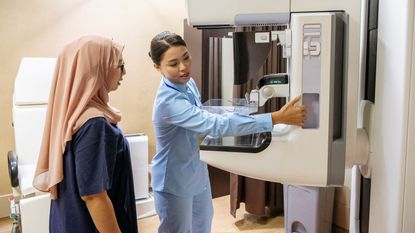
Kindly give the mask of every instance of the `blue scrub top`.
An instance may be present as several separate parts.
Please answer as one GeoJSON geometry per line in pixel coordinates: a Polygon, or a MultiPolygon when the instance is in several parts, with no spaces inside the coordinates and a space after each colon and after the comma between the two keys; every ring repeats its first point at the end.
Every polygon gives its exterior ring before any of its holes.
{"type": "Polygon", "coordinates": [[[51,201],[50,218],[50,233],[72,233],[76,232],[89,233],[98,233],[86,206],[85,202],[80,198],[82,196],[100,193],[106,191],[112,203],[121,232],[126,233],[134,233],[138,232],[132,170],[128,143],[121,131],[116,125],[110,124],[104,117],[97,117],[89,120],[74,134],[72,140],[67,143],[63,157],[64,159],[63,165],[64,177],[63,181],[58,184],[58,198],[51,201]]]}
{"type": "Polygon", "coordinates": [[[156,137],[156,154],[153,158],[152,163],[152,184],[153,190],[170,193],[179,196],[191,196],[201,193],[209,184],[209,180],[207,167],[205,163],[200,160],[199,149],[199,134],[205,134],[216,136],[237,136],[263,132],[272,131],[272,121],[270,113],[254,115],[248,115],[237,113],[220,115],[211,113],[201,108],[200,95],[193,79],[191,79],[185,84],[176,84],[163,77],[160,83],[153,108],[153,115],[152,119],[156,137]]]}

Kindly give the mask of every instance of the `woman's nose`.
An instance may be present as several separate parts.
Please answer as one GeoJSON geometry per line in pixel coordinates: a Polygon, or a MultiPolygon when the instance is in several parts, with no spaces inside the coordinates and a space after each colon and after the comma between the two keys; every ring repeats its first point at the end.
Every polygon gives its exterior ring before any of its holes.
{"type": "Polygon", "coordinates": [[[181,71],[183,71],[187,70],[188,66],[187,63],[183,62],[181,62],[179,67],[181,71]]]}

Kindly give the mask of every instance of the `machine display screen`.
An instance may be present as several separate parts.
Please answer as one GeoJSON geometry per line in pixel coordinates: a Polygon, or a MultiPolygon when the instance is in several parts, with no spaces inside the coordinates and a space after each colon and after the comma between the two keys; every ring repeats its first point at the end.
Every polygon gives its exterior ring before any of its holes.
{"type": "Polygon", "coordinates": [[[266,75],[261,79],[259,80],[258,87],[260,88],[266,85],[275,85],[288,84],[289,80],[288,78],[288,74],[282,73],[283,74],[280,73],[276,74],[270,74],[266,75]]]}

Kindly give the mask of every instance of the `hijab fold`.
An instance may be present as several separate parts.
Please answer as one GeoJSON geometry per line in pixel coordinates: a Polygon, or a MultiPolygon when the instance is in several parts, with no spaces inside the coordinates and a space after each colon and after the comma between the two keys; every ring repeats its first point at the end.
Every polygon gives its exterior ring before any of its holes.
{"type": "Polygon", "coordinates": [[[72,140],[72,135],[88,120],[95,117],[104,117],[110,122],[116,124],[121,120],[121,113],[115,108],[109,105],[109,85],[115,77],[112,71],[117,68],[122,55],[123,46],[107,38],[99,36],[84,36],[66,45],[58,56],[50,92],[43,135],[38,161],[33,182],[33,186],[40,191],[50,192],[52,199],[58,198],[57,185],[64,179],[63,174],[63,156],[67,142],[72,140]]]}

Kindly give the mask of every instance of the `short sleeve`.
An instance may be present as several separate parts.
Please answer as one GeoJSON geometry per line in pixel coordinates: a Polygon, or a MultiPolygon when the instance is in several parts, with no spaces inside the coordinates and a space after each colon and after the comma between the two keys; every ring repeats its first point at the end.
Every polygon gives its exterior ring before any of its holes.
{"type": "Polygon", "coordinates": [[[92,118],[80,128],[74,136],[73,141],[73,151],[75,159],[75,173],[80,196],[82,196],[100,193],[111,188],[112,181],[111,179],[114,167],[116,151],[116,135],[112,134],[107,128],[112,126],[103,118],[92,118]]]}

